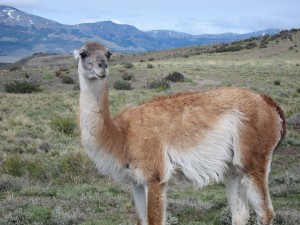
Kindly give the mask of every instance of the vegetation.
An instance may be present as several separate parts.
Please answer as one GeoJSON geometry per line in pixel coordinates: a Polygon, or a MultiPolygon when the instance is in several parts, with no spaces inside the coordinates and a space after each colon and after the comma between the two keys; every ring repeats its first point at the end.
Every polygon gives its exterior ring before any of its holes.
{"type": "Polygon", "coordinates": [[[173,82],[183,82],[185,78],[183,77],[185,76],[178,72],[172,72],[174,73],[169,73],[169,75],[165,77],[165,79],[170,81],[173,82]]]}
{"type": "Polygon", "coordinates": [[[75,131],[76,125],[76,120],[73,118],[69,116],[59,115],[56,114],[52,116],[50,122],[50,127],[55,130],[59,132],[61,132],[65,134],[70,135],[74,134],[76,130],[75,131]]]}
{"type": "Polygon", "coordinates": [[[155,68],[154,67],[154,65],[149,63],[147,65],[148,70],[149,69],[155,68]]]}
{"type": "Polygon", "coordinates": [[[155,89],[161,91],[165,91],[165,90],[170,88],[170,85],[168,81],[164,78],[159,78],[155,79],[149,82],[147,82],[146,88],[151,89],[155,89]]]}
{"type": "MultiPolygon", "coordinates": [[[[69,63],[63,67],[59,65],[51,67],[36,55],[35,65],[31,69],[29,65],[22,65],[22,70],[8,71],[0,70],[0,224],[10,225],[17,224],[55,225],[78,224],[83,225],[106,224],[113,225],[117,224],[126,225],[134,224],[135,217],[131,186],[127,184],[117,185],[108,177],[99,175],[80,143],[77,123],[79,90],[62,82],[62,78],[51,75],[51,79],[45,79],[45,74],[54,74],[64,68],[68,68],[69,75],[78,83],[77,70],[71,55],[69,63]],[[25,81],[36,80],[44,91],[30,94],[7,93],[4,84],[23,78],[30,73],[30,78],[25,81]]],[[[274,98],[284,109],[287,119],[287,136],[273,155],[269,182],[271,196],[276,214],[273,225],[287,225],[300,224],[300,197],[300,169],[299,165],[300,155],[300,86],[299,70],[300,30],[282,31],[279,35],[254,38],[224,45],[227,48],[231,46],[240,46],[245,49],[233,52],[229,51],[216,53],[216,49],[223,45],[199,46],[165,51],[134,54],[128,54],[124,57],[113,55],[114,65],[110,65],[109,85],[110,89],[109,102],[113,116],[129,105],[136,105],[155,96],[181,91],[202,91],[225,85],[239,86],[251,89],[259,93],[266,93],[274,98]],[[122,78],[126,72],[134,77],[134,91],[121,91],[113,89],[114,83],[122,78]],[[184,82],[170,82],[162,77],[180,70],[184,75],[184,82]],[[267,48],[259,48],[264,39],[268,41],[267,48]],[[146,69],[150,57],[153,65],[153,69],[146,69]],[[135,65],[129,69],[123,67],[126,62],[135,65]],[[280,81],[280,85],[275,85],[274,81],[280,81]],[[294,50],[288,50],[292,45],[294,50]]],[[[204,225],[230,224],[231,219],[224,184],[213,184],[200,190],[189,187],[171,185],[168,192],[167,224],[204,225]]],[[[255,218],[252,210],[250,224],[254,224],[255,218]]],[[[132,83],[132,79],[126,82],[132,83]]]]}
{"type": "Polygon", "coordinates": [[[133,66],[133,64],[131,63],[125,63],[124,66],[126,69],[131,69],[133,66]]]}
{"type": "Polygon", "coordinates": [[[63,78],[62,76],[62,82],[66,84],[75,84],[75,82],[73,78],[68,76],[64,76],[63,78]]]}
{"type": "Polygon", "coordinates": [[[132,80],[134,77],[134,75],[130,73],[125,72],[122,76],[122,79],[126,81],[132,80]]]}
{"type": "Polygon", "coordinates": [[[119,81],[115,81],[113,85],[114,89],[119,90],[131,90],[133,89],[132,84],[126,81],[122,80],[117,80],[119,81]]]}
{"type": "Polygon", "coordinates": [[[36,81],[32,80],[28,81],[26,80],[22,80],[24,81],[14,81],[14,83],[10,83],[5,85],[5,88],[6,92],[13,93],[30,93],[37,92],[41,91],[40,87],[40,83],[36,81]]]}

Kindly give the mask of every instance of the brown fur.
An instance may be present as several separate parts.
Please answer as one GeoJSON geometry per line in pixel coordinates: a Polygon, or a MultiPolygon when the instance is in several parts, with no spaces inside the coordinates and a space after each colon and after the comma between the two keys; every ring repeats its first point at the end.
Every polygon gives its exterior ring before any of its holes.
{"type": "Polygon", "coordinates": [[[148,200],[147,214],[148,218],[148,225],[158,225],[162,224],[164,215],[163,216],[164,208],[164,197],[165,199],[164,192],[165,184],[161,184],[158,180],[154,180],[149,182],[148,187],[149,185],[148,200]]]}
{"type": "Polygon", "coordinates": [[[286,134],[286,123],[285,114],[281,107],[269,96],[265,94],[261,94],[262,98],[272,107],[275,108],[282,121],[282,125],[281,136],[280,142],[278,144],[283,140],[286,134]]]}

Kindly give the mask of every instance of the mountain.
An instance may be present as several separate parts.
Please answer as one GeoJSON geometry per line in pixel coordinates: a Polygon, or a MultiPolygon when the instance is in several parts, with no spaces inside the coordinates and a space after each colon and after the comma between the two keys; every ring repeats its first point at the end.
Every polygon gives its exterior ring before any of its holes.
{"type": "Polygon", "coordinates": [[[66,25],[21,11],[15,8],[7,6],[0,6],[0,62],[15,61],[25,56],[31,55],[38,52],[51,53],[68,53],[79,47],[85,42],[93,40],[101,41],[109,48],[113,51],[128,52],[137,52],[161,50],[189,46],[225,42],[230,42],[265,34],[274,34],[280,31],[275,29],[245,34],[239,34],[229,33],[213,35],[209,34],[201,35],[193,35],[180,32],[164,30],[142,31],[131,25],[117,24],[110,21],[106,21],[94,23],[87,23],[75,25],[66,25]]]}

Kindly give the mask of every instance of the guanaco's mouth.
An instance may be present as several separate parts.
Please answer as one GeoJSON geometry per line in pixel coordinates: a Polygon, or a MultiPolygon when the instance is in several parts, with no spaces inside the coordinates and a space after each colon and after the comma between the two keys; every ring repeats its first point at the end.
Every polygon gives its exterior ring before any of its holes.
{"type": "Polygon", "coordinates": [[[105,78],[106,76],[106,74],[99,74],[101,75],[97,74],[96,75],[97,77],[101,79],[105,78]]]}

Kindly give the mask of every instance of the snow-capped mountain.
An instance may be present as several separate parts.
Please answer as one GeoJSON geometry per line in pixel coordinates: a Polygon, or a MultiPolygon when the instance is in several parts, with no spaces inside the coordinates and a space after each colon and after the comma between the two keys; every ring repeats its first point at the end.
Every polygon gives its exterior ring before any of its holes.
{"type": "Polygon", "coordinates": [[[23,12],[15,8],[7,6],[0,6],[0,24],[2,24],[10,26],[17,26],[28,27],[35,26],[37,29],[62,27],[63,25],[57,22],[50,20],[37,16],[23,12]]]}
{"type": "Polygon", "coordinates": [[[80,47],[83,43],[93,40],[97,40],[102,42],[113,51],[133,52],[137,52],[168,49],[196,45],[200,45],[212,43],[229,42],[243,39],[255,36],[260,36],[264,34],[274,34],[279,32],[279,30],[268,30],[247,34],[236,34],[230,33],[214,35],[209,34],[205,35],[193,35],[180,32],[165,30],[145,31],[141,31],[131,25],[117,24],[110,21],[106,21],[94,23],[87,23],[75,25],[66,25],[21,11],[15,8],[7,6],[0,6],[0,61],[4,61],[3,56],[7,57],[16,56],[20,58],[37,52],[54,53],[66,53],[71,52],[75,49],[80,47]]]}

